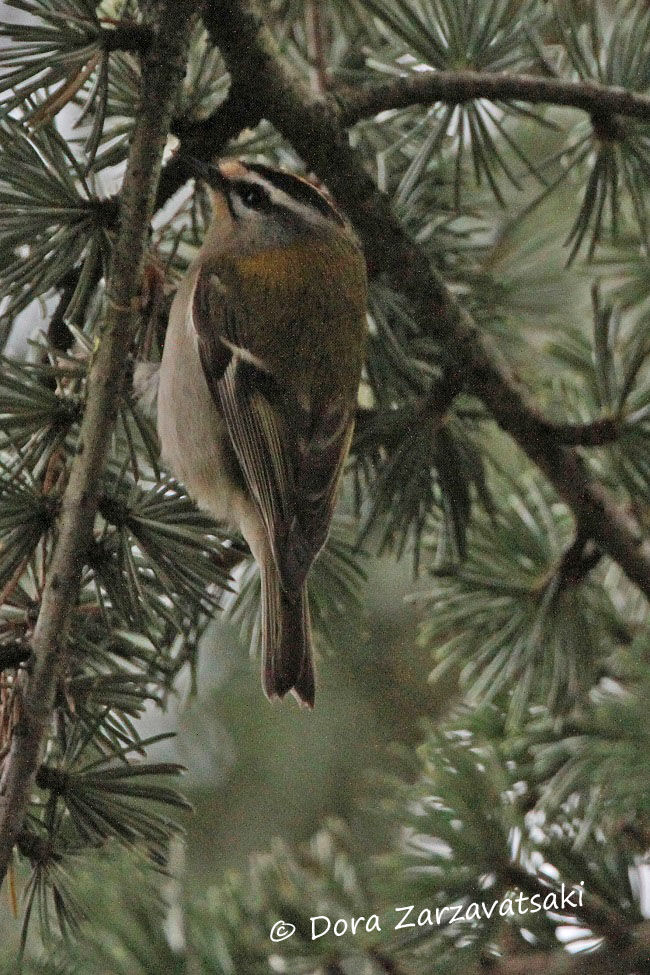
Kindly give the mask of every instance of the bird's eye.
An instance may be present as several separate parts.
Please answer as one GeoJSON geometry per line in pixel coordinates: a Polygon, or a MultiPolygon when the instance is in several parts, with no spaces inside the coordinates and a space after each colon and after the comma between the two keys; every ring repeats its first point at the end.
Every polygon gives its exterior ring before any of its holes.
{"type": "Polygon", "coordinates": [[[247,183],[241,183],[234,186],[237,194],[244,205],[249,208],[256,209],[262,208],[268,201],[268,197],[266,191],[259,185],[247,183]]]}

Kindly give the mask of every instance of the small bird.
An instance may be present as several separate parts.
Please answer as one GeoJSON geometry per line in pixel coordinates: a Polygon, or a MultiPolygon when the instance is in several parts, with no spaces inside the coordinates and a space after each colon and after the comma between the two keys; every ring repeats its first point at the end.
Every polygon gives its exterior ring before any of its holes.
{"type": "Polygon", "coordinates": [[[206,181],[214,214],[197,257],[181,282],[171,308],[161,365],[158,401],[158,426],[163,458],[203,509],[241,531],[261,571],[262,681],[266,695],[273,701],[290,691],[305,705],[313,707],[315,688],[310,619],[306,586],[307,574],[327,538],[353,430],[366,331],[367,281],[363,253],[353,230],[329,197],[305,178],[265,165],[229,159],[209,166],[194,160],[193,173],[206,181]]]}

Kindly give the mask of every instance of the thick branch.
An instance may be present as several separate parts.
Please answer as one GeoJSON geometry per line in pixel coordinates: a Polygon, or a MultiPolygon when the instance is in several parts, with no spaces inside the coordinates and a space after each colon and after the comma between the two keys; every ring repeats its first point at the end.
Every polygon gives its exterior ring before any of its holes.
{"type": "MultiPolygon", "coordinates": [[[[173,120],[170,131],[181,141],[184,154],[191,155],[208,162],[220,154],[230,140],[234,138],[247,126],[253,127],[259,123],[261,117],[251,109],[246,93],[239,85],[232,84],[228,95],[222,104],[205,120],[188,123],[180,119],[173,120]]],[[[155,210],[162,208],[185,184],[189,178],[187,169],[176,155],[162,170],[155,203],[155,210]]],[[[117,196],[110,196],[97,204],[98,219],[102,227],[113,228],[117,219],[117,196]]]]}
{"type": "MultiPolygon", "coordinates": [[[[209,117],[202,121],[187,123],[177,119],[173,124],[171,131],[180,140],[184,154],[191,155],[208,162],[221,153],[230,139],[235,138],[245,127],[257,125],[260,119],[251,109],[246,92],[241,86],[233,81],[226,99],[209,117]]],[[[184,184],[188,179],[188,173],[177,156],[163,169],[156,202],[156,208],[162,207],[184,184]]]]}
{"type": "MultiPolygon", "coordinates": [[[[592,82],[575,82],[525,75],[469,71],[437,71],[411,75],[368,87],[338,93],[336,99],[339,110],[339,125],[346,127],[382,111],[438,101],[455,104],[478,98],[487,98],[495,101],[512,99],[525,101],[531,104],[546,103],[582,109],[598,120],[609,118],[614,114],[650,120],[650,96],[592,82]]],[[[248,84],[232,88],[227,100],[205,121],[175,127],[174,131],[183,142],[184,150],[208,160],[220,152],[230,138],[234,137],[246,126],[253,126],[259,122],[260,114],[251,110],[251,98],[242,98],[248,84]]],[[[186,176],[177,162],[172,162],[164,171],[157,203],[160,207],[182,186],[186,176]]],[[[128,26],[114,31],[105,31],[105,43],[110,49],[147,44],[146,30],[131,40],[128,26]]]]}
{"type": "Polygon", "coordinates": [[[620,421],[612,417],[602,417],[592,421],[581,423],[564,423],[547,420],[543,421],[546,433],[558,443],[566,445],[583,446],[602,446],[616,442],[621,434],[621,426],[620,421]]]}
{"type": "Polygon", "coordinates": [[[150,48],[153,40],[153,32],[149,26],[135,22],[120,21],[116,23],[114,27],[104,27],[101,32],[100,41],[102,47],[106,52],[119,51],[126,51],[135,52],[145,55],[150,48]]]}
{"type": "Polygon", "coordinates": [[[415,104],[426,104],[439,101],[451,104],[460,104],[469,100],[482,98],[494,101],[519,100],[530,104],[543,103],[572,107],[596,116],[620,115],[650,121],[650,96],[590,81],[573,82],[559,79],[521,74],[498,73],[464,70],[422,72],[395,79],[370,87],[347,91],[338,97],[342,124],[349,125],[388,109],[402,108],[415,104]]]}
{"type": "Polygon", "coordinates": [[[383,273],[395,288],[409,298],[420,327],[440,344],[447,383],[459,390],[464,384],[483,401],[499,425],[510,434],[545,474],[600,547],[622,566],[627,575],[650,597],[650,545],[643,542],[635,520],[611,501],[601,486],[593,481],[576,452],[559,446],[549,434],[548,424],[464,309],[460,305],[421,249],[410,240],[391,210],[387,197],[380,193],[364,167],[362,156],[350,147],[340,111],[332,98],[315,97],[282,57],[253,0],[209,0],[204,15],[208,29],[221,50],[234,81],[246,92],[254,112],[270,120],[300,153],[309,167],[327,184],[349,214],[363,242],[370,273],[383,273]]]}
{"type": "Polygon", "coordinates": [[[578,452],[558,444],[539,423],[537,411],[496,360],[491,358],[486,346],[477,348],[474,362],[470,364],[470,388],[485,404],[499,425],[516,440],[519,445],[544,473],[559,495],[573,511],[578,523],[605,553],[621,565],[626,574],[650,598],[650,544],[645,540],[635,519],[623,508],[615,504],[601,484],[592,478],[578,452]]]}
{"type": "Polygon", "coordinates": [[[5,875],[13,848],[22,827],[51,718],[57,684],[66,667],[66,626],[76,601],[84,555],[91,542],[101,478],[116,417],[128,351],[140,298],[143,260],[160,172],[162,154],[172,115],[176,93],[183,74],[189,18],[195,6],[194,0],[165,0],[157,5],[159,24],[150,50],[143,62],[143,106],[136,124],[121,196],[120,224],[107,285],[107,306],[99,344],[91,366],[87,386],[87,402],[81,426],[77,452],[63,496],[57,530],[57,537],[33,637],[34,669],[24,690],[21,721],[16,727],[4,775],[4,793],[0,822],[0,881],[5,875]]]}
{"type": "MultiPolygon", "coordinates": [[[[571,107],[587,111],[598,124],[617,115],[650,120],[650,96],[590,81],[576,82],[530,75],[468,71],[438,71],[409,75],[365,88],[346,90],[337,94],[339,125],[346,127],[385,110],[438,101],[455,104],[478,98],[496,100],[521,100],[531,104],[546,103],[571,107]]],[[[245,99],[240,97],[251,85],[243,74],[244,84],[232,89],[228,100],[203,122],[180,126],[175,133],[183,140],[184,149],[207,160],[215,156],[243,127],[258,124],[260,113],[252,111],[251,91],[245,99]]],[[[185,182],[181,166],[173,161],[164,171],[158,206],[162,205],[185,182]]],[[[124,27],[120,35],[111,43],[118,48],[123,34],[125,43],[129,42],[129,27],[124,27]]],[[[135,40],[140,44],[146,44],[146,31],[135,40]]],[[[119,32],[106,30],[107,37],[119,32]]],[[[208,11],[208,20],[214,15],[208,11]]]]}
{"type": "Polygon", "coordinates": [[[602,557],[602,552],[592,542],[585,531],[578,527],[574,540],[564,553],[557,569],[557,574],[559,578],[559,592],[579,585],[599,563],[602,557]]]}

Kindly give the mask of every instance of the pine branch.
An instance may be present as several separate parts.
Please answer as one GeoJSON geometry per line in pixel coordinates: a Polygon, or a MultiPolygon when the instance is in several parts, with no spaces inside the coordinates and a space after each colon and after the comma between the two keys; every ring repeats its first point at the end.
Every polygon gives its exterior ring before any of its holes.
{"type": "MultiPolygon", "coordinates": [[[[260,118],[251,107],[246,87],[233,82],[227,97],[215,112],[206,119],[199,122],[187,123],[182,120],[175,120],[170,131],[180,140],[183,152],[209,162],[223,150],[230,139],[234,138],[247,126],[253,127],[259,122],[260,118]]],[[[178,156],[168,163],[162,173],[156,201],[156,209],[160,208],[188,181],[189,173],[178,156]]]]}
{"type": "Polygon", "coordinates": [[[468,313],[460,305],[420,247],[410,240],[391,210],[387,197],[379,191],[365,170],[361,155],[350,147],[337,103],[331,98],[315,97],[285,60],[253,0],[212,0],[205,9],[204,19],[211,36],[218,45],[234,80],[248,95],[254,114],[268,118],[299,152],[309,167],[324,181],[347,210],[363,242],[370,273],[384,273],[393,286],[410,300],[421,329],[441,345],[446,379],[460,388],[464,383],[483,401],[498,424],[508,433],[543,472],[599,546],[617,562],[646,595],[650,595],[650,543],[644,541],[635,519],[610,499],[601,485],[591,477],[578,453],[560,445],[548,434],[548,424],[490,345],[468,313]]]}
{"type": "MultiPolygon", "coordinates": [[[[438,71],[415,74],[368,87],[341,90],[333,93],[340,125],[346,128],[383,111],[438,101],[454,105],[474,99],[519,100],[532,104],[544,103],[575,108],[589,113],[596,131],[604,138],[620,140],[626,134],[618,116],[650,121],[650,96],[594,81],[573,81],[522,74],[480,71],[438,71]]],[[[245,127],[257,124],[262,115],[251,110],[249,83],[237,84],[238,78],[234,78],[229,98],[212,116],[198,123],[176,126],[173,131],[184,143],[184,149],[208,160],[223,148],[226,142],[245,127]]],[[[164,171],[158,203],[160,207],[182,185],[186,177],[177,162],[172,162],[164,171]]],[[[125,45],[130,43],[128,27],[124,27],[125,45]]],[[[106,35],[119,33],[105,30],[106,35]]],[[[115,48],[121,44],[116,37],[115,48]]]]}
{"type": "Polygon", "coordinates": [[[602,553],[590,540],[587,533],[578,528],[573,542],[565,551],[557,570],[559,577],[558,593],[570,587],[579,585],[597,565],[602,557],[602,553]]]}
{"type": "Polygon", "coordinates": [[[368,955],[381,971],[388,975],[403,975],[403,969],[399,966],[397,961],[386,951],[371,947],[368,951],[368,955]]]}
{"type": "MultiPolygon", "coordinates": [[[[600,901],[587,890],[581,904],[575,913],[584,924],[596,934],[601,935],[613,946],[620,948],[629,947],[632,942],[629,927],[622,916],[600,901]]],[[[538,877],[517,864],[509,863],[502,868],[497,866],[497,871],[508,883],[532,896],[536,895],[543,899],[553,888],[542,883],[538,877]]]]}
{"type": "MultiPolygon", "coordinates": [[[[173,120],[169,131],[181,141],[183,153],[210,162],[221,153],[229,141],[237,136],[246,127],[253,127],[259,123],[260,117],[251,107],[246,88],[233,83],[225,100],[218,109],[205,119],[198,122],[188,122],[179,118],[173,120]]],[[[156,197],[155,210],[161,209],[190,178],[190,173],[177,153],[162,169],[156,197]]],[[[103,200],[97,207],[102,225],[108,229],[114,228],[117,218],[116,203],[118,197],[112,196],[103,200]]]]}
{"type": "Polygon", "coordinates": [[[501,428],[513,437],[519,445],[544,473],[559,495],[570,507],[579,523],[600,548],[622,567],[625,573],[646,595],[650,597],[650,543],[643,538],[641,529],[632,515],[612,500],[603,486],[590,475],[579,453],[554,441],[540,426],[537,410],[497,363],[492,361],[485,355],[483,362],[475,364],[471,372],[470,383],[474,382],[473,390],[483,401],[501,428]]]}
{"type": "Polygon", "coordinates": [[[337,101],[341,110],[341,124],[348,126],[386,110],[404,108],[414,104],[427,104],[438,101],[453,105],[461,104],[472,99],[488,99],[494,101],[516,100],[534,104],[544,103],[580,109],[599,119],[619,115],[650,121],[650,96],[590,81],[577,82],[531,75],[463,70],[426,72],[409,75],[369,87],[337,93],[337,101]]]}
{"type": "Polygon", "coordinates": [[[540,424],[545,428],[547,434],[558,443],[564,445],[592,447],[614,443],[621,436],[621,425],[614,417],[602,417],[594,420],[582,423],[563,423],[546,420],[541,420],[540,424]]]}
{"type": "Polygon", "coordinates": [[[106,52],[119,51],[130,51],[144,55],[150,50],[153,39],[153,33],[147,25],[135,22],[117,21],[114,27],[103,28],[101,34],[101,46],[106,52]]]}
{"type": "Polygon", "coordinates": [[[468,969],[467,975],[619,975],[623,972],[649,973],[650,969],[648,960],[650,956],[650,922],[646,921],[632,929],[630,944],[622,948],[602,947],[594,952],[585,952],[570,954],[564,949],[545,951],[534,950],[502,959],[484,958],[479,965],[468,969]]]}
{"type": "Polygon", "coordinates": [[[59,282],[62,294],[50,319],[47,332],[48,340],[52,347],[60,351],[67,351],[72,343],[72,334],[66,323],[65,318],[68,307],[77,287],[80,276],[80,269],[70,269],[66,275],[59,282]]]}
{"type": "Polygon", "coordinates": [[[86,407],[79,436],[79,445],[62,501],[58,533],[32,641],[34,668],[24,689],[21,720],[15,731],[4,775],[4,799],[0,821],[0,880],[6,874],[12,851],[23,824],[51,716],[58,681],[65,668],[67,624],[76,599],[85,554],[92,539],[102,471],[105,464],[123,382],[128,348],[132,337],[141,291],[143,261],[160,172],[162,154],[171,121],[178,86],[183,76],[189,20],[196,4],[191,0],[158,2],[159,27],[153,44],[143,63],[143,105],[135,128],[121,197],[120,224],[108,281],[106,311],[99,344],[88,378],[86,407]]]}
{"type": "Polygon", "coordinates": [[[329,88],[328,72],[325,48],[325,31],[318,0],[309,0],[305,9],[305,15],[308,51],[311,64],[312,84],[314,91],[322,93],[329,88]]]}

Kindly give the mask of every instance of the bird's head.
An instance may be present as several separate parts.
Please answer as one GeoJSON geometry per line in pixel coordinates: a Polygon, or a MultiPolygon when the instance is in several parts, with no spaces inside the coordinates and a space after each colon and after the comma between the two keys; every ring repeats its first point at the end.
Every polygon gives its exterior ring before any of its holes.
{"type": "Polygon", "coordinates": [[[230,242],[246,250],[290,244],[306,236],[339,234],[353,236],[349,226],[330,198],[312,183],[297,175],[261,164],[229,159],[212,164],[208,164],[192,160],[189,165],[193,174],[204,181],[209,188],[214,214],[214,223],[218,225],[220,236],[229,238],[230,242]]]}

